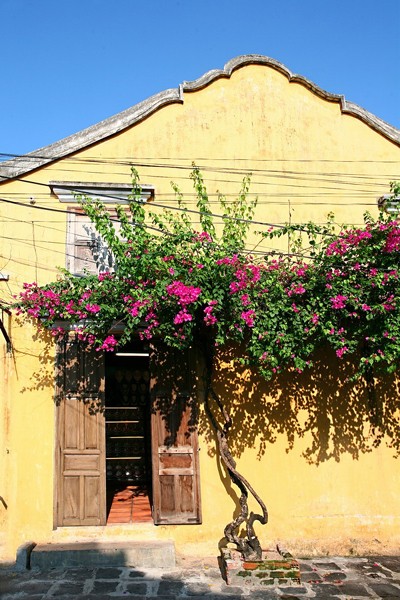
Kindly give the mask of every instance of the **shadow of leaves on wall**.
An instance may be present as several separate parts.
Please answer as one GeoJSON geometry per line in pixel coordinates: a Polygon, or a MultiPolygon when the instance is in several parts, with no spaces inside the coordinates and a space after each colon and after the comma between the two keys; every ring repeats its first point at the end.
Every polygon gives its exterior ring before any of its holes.
{"type": "Polygon", "coordinates": [[[19,361],[15,359],[18,357],[32,357],[38,362],[38,366],[33,369],[30,374],[30,385],[21,387],[21,393],[28,392],[45,390],[54,388],[54,363],[55,359],[54,348],[54,340],[50,332],[43,329],[35,329],[32,335],[32,346],[37,347],[37,342],[40,342],[40,352],[36,353],[28,349],[23,349],[17,346],[14,350],[14,363],[17,377],[19,378],[18,370],[24,361],[19,361]]]}
{"type": "MultiPolygon", "coordinates": [[[[394,455],[400,455],[400,381],[389,374],[374,378],[374,385],[362,380],[355,383],[350,380],[352,372],[350,363],[339,361],[333,353],[325,350],[314,361],[314,367],[303,373],[284,373],[267,382],[253,370],[239,365],[237,359],[241,352],[232,346],[218,355],[218,365],[214,372],[213,385],[232,418],[229,440],[230,449],[237,458],[248,448],[256,448],[260,457],[264,455],[269,445],[275,443],[280,435],[285,437],[287,451],[291,450],[298,439],[303,439],[307,445],[302,454],[308,462],[318,464],[331,459],[339,461],[342,454],[349,454],[356,460],[361,453],[370,452],[383,442],[393,449],[394,455]]],[[[181,388],[178,393],[187,400],[194,398],[194,374],[188,369],[187,358],[175,351],[168,360],[159,356],[156,362],[163,373],[158,378],[157,406],[168,423],[172,390],[181,388]]],[[[32,353],[39,362],[39,367],[31,373],[31,385],[22,388],[21,393],[54,388],[54,340],[49,332],[39,355],[32,353]]],[[[215,433],[206,414],[202,412],[199,423],[200,431],[210,445],[210,454],[215,454],[215,433]]],[[[43,330],[33,334],[33,342],[43,341],[43,330]]],[[[193,425],[195,429],[198,414],[193,404],[193,425]]],[[[16,352],[29,355],[28,351],[16,348],[16,352]]],[[[175,429],[167,423],[167,429],[175,429]]]]}
{"type": "MultiPolygon", "coordinates": [[[[310,463],[318,464],[331,459],[338,461],[343,454],[349,454],[356,460],[360,455],[371,451],[383,442],[393,449],[395,457],[400,454],[400,382],[393,376],[385,375],[374,379],[374,385],[365,381],[351,382],[351,365],[338,360],[334,354],[324,350],[315,360],[313,368],[303,373],[285,373],[268,382],[249,369],[237,364],[238,351],[232,348],[220,354],[219,359],[220,366],[216,370],[214,376],[214,386],[230,414],[233,421],[229,437],[230,449],[237,458],[248,448],[257,448],[259,458],[266,453],[269,445],[277,441],[278,436],[286,437],[287,451],[292,450],[297,440],[302,439],[306,446],[303,452],[304,459],[310,463]]],[[[215,453],[212,449],[214,441],[207,418],[204,414],[200,423],[200,430],[210,444],[210,453],[215,453]]]]}

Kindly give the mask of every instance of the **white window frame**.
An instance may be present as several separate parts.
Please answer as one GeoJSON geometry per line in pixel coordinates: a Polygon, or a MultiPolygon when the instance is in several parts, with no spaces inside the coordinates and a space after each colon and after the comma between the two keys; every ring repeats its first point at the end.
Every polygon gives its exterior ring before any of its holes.
{"type": "MultiPolygon", "coordinates": [[[[83,182],[74,182],[50,181],[49,185],[53,194],[56,195],[61,203],[65,203],[72,204],[76,203],[76,195],[84,195],[92,199],[97,199],[106,204],[128,204],[130,195],[132,195],[132,184],[118,184],[98,182],[87,183],[83,182]]],[[[155,190],[154,186],[147,184],[140,185],[141,195],[141,201],[146,202],[154,199],[155,190]]]]}
{"type": "Polygon", "coordinates": [[[397,218],[400,217],[400,197],[392,194],[388,194],[381,196],[378,200],[378,205],[380,209],[387,213],[392,215],[397,218]]]}
{"type": "MultiPolygon", "coordinates": [[[[52,193],[56,195],[61,203],[68,203],[67,214],[66,255],[66,269],[75,275],[82,276],[87,273],[96,274],[113,270],[113,259],[111,254],[89,218],[79,206],[76,199],[76,195],[84,195],[93,200],[97,199],[103,203],[110,206],[109,211],[112,217],[117,219],[117,214],[114,207],[118,205],[128,205],[129,197],[132,193],[132,184],[93,183],[73,182],[58,182],[50,182],[52,193]]],[[[141,186],[141,201],[145,203],[154,198],[154,186],[146,185],[141,186]]],[[[118,222],[114,223],[118,231],[118,222]]]]}

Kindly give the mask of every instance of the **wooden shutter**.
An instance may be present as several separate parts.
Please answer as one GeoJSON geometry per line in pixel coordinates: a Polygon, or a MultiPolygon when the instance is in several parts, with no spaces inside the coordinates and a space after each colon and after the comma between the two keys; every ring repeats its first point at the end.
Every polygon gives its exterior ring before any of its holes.
{"type": "Polygon", "coordinates": [[[193,352],[178,352],[159,348],[151,354],[151,369],[152,373],[151,386],[152,409],[151,414],[153,495],[153,517],[155,524],[189,524],[201,523],[200,487],[197,424],[196,367],[193,352]]]}
{"type": "Polygon", "coordinates": [[[104,359],[102,354],[88,349],[77,341],[68,341],[59,345],[57,356],[56,392],[57,412],[56,471],[56,525],[61,526],[84,525],[101,525],[106,523],[105,477],[104,391],[104,359]]]}

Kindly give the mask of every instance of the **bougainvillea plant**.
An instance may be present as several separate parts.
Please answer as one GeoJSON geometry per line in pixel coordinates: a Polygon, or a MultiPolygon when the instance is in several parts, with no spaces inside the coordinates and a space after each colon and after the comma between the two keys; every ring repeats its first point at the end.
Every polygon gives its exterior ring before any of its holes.
{"type": "MultiPolygon", "coordinates": [[[[378,220],[366,213],[362,227],[348,226],[337,230],[332,221],[321,227],[311,223],[293,226],[273,226],[262,236],[274,239],[289,234],[292,246],[289,254],[251,255],[245,244],[256,204],[248,198],[249,178],[245,178],[237,200],[229,203],[220,196],[223,226],[217,231],[201,172],[195,166],[191,175],[197,196],[197,212],[186,208],[179,190],[174,186],[177,197],[176,209],[155,213],[141,202],[137,173],[133,170],[133,189],[129,206],[117,207],[118,225],[101,202],[82,197],[79,202],[114,255],[113,271],[79,277],[64,271],[57,281],[46,285],[26,284],[18,300],[18,309],[60,337],[68,334],[63,324],[67,322],[79,338],[99,351],[112,351],[136,335],[145,340],[163,340],[167,346],[183,349],[206,340],[207,363],[209,367],[208,395],[220,402],[211,386],[214,349],[237,341],[244,350],[241,362],[255,366],[267,380],[287,369],[300,372],[312,366],[316,350],[322,346],[332,347],[339,361],[352,359],[354,378],[365,376],[370,378],[377,369],[393,373],[398,367],[400,356],[400,224],[396,219],[380,214],[378,220]],[[111,331],[117,322],[124,327],[119,339],[111,331]],[[193,212],[199,224],[195,228],[190,217],[193,212]]],[[[226,445],[229,418],[219,429],[220,452],[229,472],[246,497],[248,489],[260,503],[264,515],[247,515],[247,505],[243,508],[241,517],[224,529],[229,540],[235,542],[247,557],[259,557],[261,551],[252,527],[254,519],[266,523],[267,513],[264,504],[238,472],[226,445]],[[238,537],[233,530],[247,519],[248,537],[238,537]]],[[[396,196],[397,184],[392,184],[392,193],[396,196]]]]}
{"type": "Polygon", "coordinates": [[[270,228],[264,237],[274,238],[296,233],[306,247],[303,258],[298,242],[292,242],[295,252],[253,257],[246,248],[246,239],[255,205],[247,196],[249,180],[245,179],[237,202],[228,204],[221,198],[224,214],[222,234],[217,235],[201,173],[195,168],[192,175],[198,198],[196,218],[200,218],[199,230],[195,229],[178,191],[177,213],[167,211],[161,216],[150,211],[138,199],[141,193],[134,178],[134,189],[128,212],[122,206],[117,208],[119,228],[103,204],[81,197],[81,204],[114,255],[115,265],[112,271],[78,278],[65,271],[57,281],[43,286],[27,282],[19,298],[19,310],[46,327],[52,327],[55,336],[64,336],[62,322],[73,324],[79,338],[100,350],[111,351],[127,342],[138,331],[143,340],[162,339],[168,345],[180,348],[189,347],[202,332],[217,347],[233,341],[241,342],[246,351],[243,361],[257,366],[262,375],[268,378],[285,369],[303,370],[311,366],[315,349],[323,344],[333,347],[339,359],[352,355],[356,375],[362,375],[369,364],[393,372],[398,367],[400,355],[400,302],[399,292],[400,222],[382,214],[376,220],[366,213],[364,227],[347,226],[335,234],[333,225],[318,227],[312,224],[270,228]],[[118,338],[109,333],[116,321],[124,325],[123,335],[118,338]]]}

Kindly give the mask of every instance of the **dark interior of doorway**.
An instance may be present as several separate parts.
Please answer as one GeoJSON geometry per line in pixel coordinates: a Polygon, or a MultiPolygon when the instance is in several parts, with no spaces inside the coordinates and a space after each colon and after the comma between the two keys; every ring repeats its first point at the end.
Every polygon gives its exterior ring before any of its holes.
{"type": "Polygon", "coordinates": [[[142,341],[135,341],[113,353],[106,354],[105,369],[106,474],[107,524],[127,523],[152,521],[151,512],[151,455],[150,436],[149,353],[142,341]]]}

